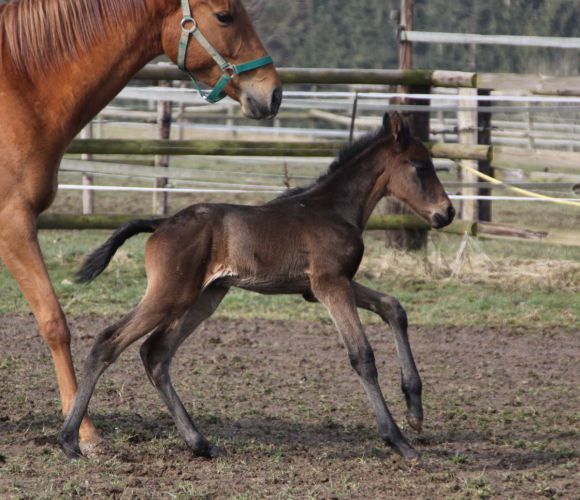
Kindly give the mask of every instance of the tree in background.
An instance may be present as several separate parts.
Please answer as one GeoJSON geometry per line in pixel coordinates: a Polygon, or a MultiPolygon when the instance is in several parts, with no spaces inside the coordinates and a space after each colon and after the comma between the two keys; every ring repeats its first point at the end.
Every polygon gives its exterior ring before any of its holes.
{"type": "MultiPolygon", "coordinates": [[[[393,22],[389,20],[390,11],[400,7],[400,0],[249,0],[260,34],[280,66],[384,68],[395,68],[398,63],[398,46],[393,22]]],[[[415,29],[427,31],[574,37],[580,37],[580,1],[575,0],[442,0],[415,0],[415,29]]],[[[541,72],[566,75],[580,73],[580,58],[575,50],[531,49],[495,46],[441,45],[416,44],[414,50],[415,67],[498,72],[541,72]]]]}
{"type": "MultiPolygon", "coordinates": [[[[394,68],[398,66],[398,43],[396,39],[396,26],[390,19],[390,12],[400,8],[400,0],[244,0],[251,12],[258,30],[268,49],[280,66],[321,67],[394,68]]],[[[574,37],[580,37],[580,0],[415,0],[415,29],[426,31],[574,37]]],[[[492,46],[414,44],[414,63],[417,68],[428,68],[498,72],[539,72],[550,74],[571,75],[580,73],[580,58],[575,50],[538,49],[492,46]]],[[[9,0],[0,0],[1,5],[9,0]]]]}

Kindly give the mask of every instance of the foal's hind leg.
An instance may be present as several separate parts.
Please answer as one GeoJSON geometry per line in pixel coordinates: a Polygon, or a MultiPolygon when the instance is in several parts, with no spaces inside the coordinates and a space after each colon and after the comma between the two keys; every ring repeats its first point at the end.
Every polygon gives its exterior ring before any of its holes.
{"type": "Polygon", "coordinates": [[[352,285],[357,306],[376,313],[391,326],[395,340],[397,352],[401,366],[401,384],[408,408],[407,418],[409,425],[419,432],[422,428],[423,416],[422,400],[421,396],[422,390],[422,384],[413,356],[407,333],[407,316],[399,301],[393,297],[365,287],[354,281],[352,285]]]}
{"type": "Polygon", "coordinates": [[[206,319],[211,316],[227,293],[228,288],[210,287],[202,292],[199,298],[183,317],[177,327],[168,331],[158,330],[142,345],[140,353],[147,373],[152,383],[157,389],[162,399],[170,411],[179,432],[193,451],[195,455],[209,458],[213,458],[219,455],[220,450],[210,444],[206,438],[199,432],[176,392],[172,384],[169,371],[171,361],[176,351],[185,339],[206,319]]]}
{"type": "Polygon", "coordinates": [[[349,358],[352,366],[360,378],[376,417],[381,438],[406,459],[417,458],[418,454],[403,435],[391,415],[388,409],[379,385],[373,350],[367,339],[358,315],[355,298],[350,280],[343,278],[325,278],[312,280],[312,289],[317,299],[327,307],[335,323],[348,352],[349,358]]]}
{"type": "Polygon", "coordinates": [[[78,445],[78,432],[81,421],[86,412],[91,397],[99,377],[118,357],[129,345],[141,337],[157,329],[163,329],[179,314],[170,314],[171,310],[158,304],[157,297],[146,296],[134,311],[115,324],[101,332],[97,337],[84,366],[82,379],[71,411],[67,418],[57,439],[65,452],[70,458],[77,458],[82,456],[78,445]]]}
{"type": "MultiPolygon", "coordinates": [[[[33,312],[41,334],[50,349],[55,369],[61,399],[63,414],[68,414],[76,394],[77,386],[70,349],[70,332],[63,312],[49,278],[38,242],[36,228],[36,218],[27,208],[11,207],[0,211],[0,258],[14,277],[33,312]]],[[[82,442],[86,444],[95,444],[100,441],[100,437],[88,418],[85,418],[80,429],[82,442]]]]}

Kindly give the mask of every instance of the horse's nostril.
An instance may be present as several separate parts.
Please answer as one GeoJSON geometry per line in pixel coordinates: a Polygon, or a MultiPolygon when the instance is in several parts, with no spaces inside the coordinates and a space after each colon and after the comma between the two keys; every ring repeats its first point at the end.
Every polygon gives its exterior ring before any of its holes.
{"type": "Polygon", "coordinates": [[[280,107],[282,100],[282,90],[279,86],[272,92],[271,111],[274,115],[275,114],[277,113],[280,107]]]}

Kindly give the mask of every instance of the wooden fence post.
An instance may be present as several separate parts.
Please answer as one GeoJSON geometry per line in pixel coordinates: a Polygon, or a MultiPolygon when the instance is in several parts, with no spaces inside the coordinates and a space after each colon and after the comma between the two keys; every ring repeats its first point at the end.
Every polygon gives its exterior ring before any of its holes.
{"type": "MultiPolygon", "coordinates": [[[[178,105],[177,121],[178,129],[178,136],[179,140],[185,140],[185,129],[186,117],[185,119],[186,106],[184,102],[180,102],[178,105]]],[[[187,83],[183,81],[180,85],[180,88],[187,88],[187,83]]]]}
{"type": "MultiPolygon", "coordinates": [[[[465,145],[473,145],[477,144],[478,137],[477,122],[477,112],[474,110],[467,110],[462,108],[470,108],[477,105],[477,101],[470,98],[477,95],[477,89],[459,89],[460,98],[458,102],[459,109],[457,115],[458,143],[465,145]]],[[[459,161],[458,180],[464,183],[478,183],[478,177],[474,174],[462,167],[478,169],[477,161],[463,159],[459,161]]],[[[461,200],[459,204],[459,213],[461,218],[465,220],[477,220],[478,216],[478,200],[461,200]]],[[[476,196],[478,192],[477,188],[471,187],[464,187],[462,190],[462,195],[467,196],[476,196]]]]}
{"type": "MultiPolygon", "coordinates": [[[[475,110],[460,110],[457,114],[458,142],[461,144],[470,145],[483,144],[488,146],[491,142],[491,111],[479,112],[475,110]]],[[[480,221],[491,221],[491,200],[464,200],[460,202],[460,217],[465,220],[480,221]]],[[[467,98],[458,100],[458,107],[465,108],[487,107],[492,104],[488,101],[479,102],[469,97],[480,95],[489,95],[489,91],[472,89],[460,89],[459,94],[467,98]]],[[[460,160],[460,166],[470,167],[488,175],[492,175],[492,169],[488,160],[460,160]]],[[[491,192],[490,188],[464,187],[461,194],[468,196],[488,196],[491,192]]],[[[477,183],[482,182],[480,178],[467,170],[460,168],[457,176],[464,183],[477,183]]]]}
{"type": "MultiPolygon", "coordinates": [[[[162,140],[170,140],[172,116],[172,105],[171,101],[158,101],[157,112],[158,138],[162,140]]],[[[153,192],[153,214],[166,215],[168,212],[168,192],[153,192]]],[[[155,167],[169,168],[169,155],[155,155],[155,167]]],[[[159,188],[163,188],[167,186],[168,182],[168,178],[155,178],[155,187],[159,188]]],[[[167,81],[159,81],[159,87],[171,87],[171,82],[167,81]]]]}
{"type": "MultiPolygon", "coordinates": [[[[489,101],[481,101],[477,106],[491,109],[489,111],[482,111],[478,113],[478,144],[483,145],[491,145],[492,114],[491,110],[492,103],[489,101]]],[[[492,200],[480,200],[478,206],[478,221],[491,222],[492,218],[492,200]]],[[[493,169],[490,164],[489,160],[478,160],[478,170],[486,175],[493,176],[493,169]]],[[[482,196],[491,196],[492,190],[488,188],[480,188],[477,193],[482,196]]],[[[491,92],[489,90],[479,89],[477,95],[489,96],[491,92]]],[[[478,179],[479,182],[486,182],[481,179],[478,179]]]]}
{"type": "MultiPolygon", "coordinates": [[[[426,247],[428,237],[428,232],[422,229],[406,229],[402,230],[385,230],[385,242],[388,247],[399,249],[416,250],[426,247]]],[[[425,141],[429,141],[429,112],[416,112],[412,114],[404,113],[409,122],[413,134],[425,141]]],[[[401,0],[400,22],[398,29],[413,30],[413,20],[414,0],[401,0]]],[[[400,41],[399,62],[399,69],[412,69],[412,46],[411,42],[400,41]]],[[[398,201],[393,199],[387,199],[384,204],[384,211],[388,214],[413,214],[408,208],[398,201]]],[[[430,94],[430,86],[401,86],[398,91],[406,93],[419,93],[430,94]]],[[[429,107],[429,100],[422,99],[418,101],[402,98],[399,103],[414,104],[423,104],[429,107]]]]}
{"type": "MultiPolygon", "coordinates": [[[[94,214],[94,191],[90,189],[82,190],[82,208],[83,214],[94,214]]],[[[80,135],[82,139],[93,139],[93,125],[90,121],[82,130],[80,135]]],[[[82,179],[82,184],[88,186],[92,186],[94,182],[94,176],[83,172],[82,179]]],[[[87,153],[81,155],[81,159],[88,161],[92,160],[92,154],[85,154],[87,153]]]]}

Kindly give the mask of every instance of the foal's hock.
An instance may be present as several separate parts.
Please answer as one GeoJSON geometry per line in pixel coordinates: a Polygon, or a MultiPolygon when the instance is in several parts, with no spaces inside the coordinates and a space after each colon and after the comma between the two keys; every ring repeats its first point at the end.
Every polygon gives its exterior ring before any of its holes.
{"type": "Polygon", "coordinates": [[[385,117],[383,127],[342,152],[326,173],[309,187],[291,190],[266,204],[257,206],[218,204],[193,205],[167,219],[133,221],[117,230],[106,243],[89,256],[79,273],[80,281],[90,281],[104,270],[117,249],[130,237],[141,232],[154,232],[146,244],[145,259],[148,282],[146,294],[136,308],[117,323],[99,334],[85,364],[83,378],[72,410],[59,436],[64,451],[71,457],[79,457],[78,430],[98,378],[126,347],[139,338],[150,335],[141,348],[141,355],[147,374],[168,408],[180,433],[197,456],[214,457],[218,452],[198,430],[173,388],[169,373],[171,359],[182,342],[206,319],[211,316],[232,286],[262,293],[283,293],[302,294],[305,299],[319,301],[327,308],[335,323],[354,369],[360,378],[376,417],[381,438],[405,458],[417,457],[417,453],[404,436],[391,416],[379,387],[373,352],[357,314],[358,307],[374,312],[392,327],[401,366],[402,387],[408,409],[407,420],[416,431],[421,429],[423,418],[420,379],[408,340],[406,313],[396,299],[367,288],[353,280],[364,252],[362,232],[376,204],[385,194],[397,197],[435,227],[443,227],[452,221],[455,212],[437,177],[427,149],[410,135],[406,125],[397,114],[385,117]]]}

